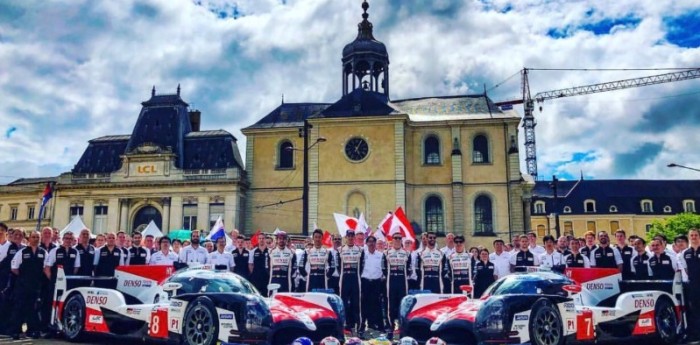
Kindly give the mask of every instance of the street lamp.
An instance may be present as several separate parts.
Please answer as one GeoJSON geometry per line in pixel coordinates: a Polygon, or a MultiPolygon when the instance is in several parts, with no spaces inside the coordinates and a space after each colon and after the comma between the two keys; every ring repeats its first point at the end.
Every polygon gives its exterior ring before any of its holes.
{"type": "Polygon", "coordinates": [[[560,231],[559,223],[558,200],[557,188],[558,186],[558,179],[555,174],[552,177],[552,183],[550,184],[551,188],[552,186],[554,199],[553,200],[553,208],[555,219],[555,227],[556,237],[557,239],[561,236],[560,231]]]}
{"type": "Polygon", "coordinates": [[[700,169],[690,167],[682,165],[680,165],[675,163],[671,163],[667,165],[667,167],[672,168],[676,167],[681,168],[682,168],[695,171],[700,172],[700,169]]]}
{"type": "Polygon", "coordinates": [[[309,145],[309,130],[314,127],[306,120],[304,122],[304,127],[299,129],[299,136],[304,138],[303,149],[299,149],[292,147],[288,147],[287,150],[303,151],[303,184],[302,201],[303,205],[302,224],[302,233],[304,236],[308,236],[308,225],[309,203],[308,192],[309,188],[308,165],[308,150],[319,144],[328,140],[324,137],[318,137],[313,144],[309,145]]]}

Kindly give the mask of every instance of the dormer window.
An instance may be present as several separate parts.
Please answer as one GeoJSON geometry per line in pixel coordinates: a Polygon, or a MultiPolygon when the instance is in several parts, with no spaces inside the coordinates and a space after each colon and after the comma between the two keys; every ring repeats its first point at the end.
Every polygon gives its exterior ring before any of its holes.
{"type": "Polygon", "coordinates": [[[587,200],[585,201],[584,202],[584,209],[586,213],[594,213],[596,212],[596,208],[595,201],[593,200],[587,200]]]}
{"type": "Polygon", "coordinates": [[[672,208],[670,206],[666,205],[663,209],[664,213],[670,213],[672,212],[672,208]]]}
{"type": "Polygon", "coordinates": [[[694,200],[684,200],[683,204],[684,206],[684,212],[694,213],[695,212],[695,204],[694,200]]]}
{"type": "Polygon", "coordinates": [[[535,202],[535,213],[538,214],[544,214],[546,213],[545,204],[543,201],[539,201],[535,202]]]}
{"type": "Polygon", "coordinates": [[[651,213],[653,212],[652,201],[650,200],[642,200],[641,203],[641,207],[642,213],[651,213]]]}
{"type": "Polygon", "coordinates": [[[617,213],[618,211],[617,207],[615,205],[611,205],[609,208],[609,212],[612,213],[617,213]]]}
{"type": "Polygon", "coordinates": [[[570,207],[569,206],[565,206],[563,209],[563,213],[571,213],[572,211],[570,207]]]}

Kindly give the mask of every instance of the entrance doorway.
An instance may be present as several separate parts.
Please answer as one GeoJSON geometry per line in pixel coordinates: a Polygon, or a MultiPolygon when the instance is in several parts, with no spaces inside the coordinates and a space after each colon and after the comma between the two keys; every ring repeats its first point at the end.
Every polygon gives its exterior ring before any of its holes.
{"type": "Polygon", "coordinates": [[[145,206],[138,211],[135,215],[133,221],[132,229],[132,233],[139,232],[146,228],[146,227],[152,220],[160,230],[162,227],[162,216],[160,212],[155,207],[151,206],[145,206]]]}

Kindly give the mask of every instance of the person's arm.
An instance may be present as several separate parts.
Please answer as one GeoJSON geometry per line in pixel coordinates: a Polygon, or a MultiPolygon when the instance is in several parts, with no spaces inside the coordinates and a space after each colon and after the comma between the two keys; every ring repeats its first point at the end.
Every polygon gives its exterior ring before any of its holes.
{"type": "Polygon", "coordinates": [[[254,254],[257,249],[255,247],[253,250],[249,252],[249,256],[248,265],[249,273],[252,274],[254,269],[254,254]]]}
{"type": "Polygon", "coordinates": [[[76,249],[75,251],[75,255],[74,270],[73,274],[76,275],[77,275],[79,270],[81,266],[81,260],[79,252],[76,249]]]}
{"type": "Polygon", "coordinates": [[[590,261],[587,256],[583,255],[582,255],[584,262],[584,268],[590,268],[591,266],[590,261]]]}
{"type": "Polygon", "coordinates": [[[45,257],[44,262],[44,273],[47,278],[47,279],[51,280],[51,269],[55,263],[56,255],[56,248],[55,248],[50,251],[50,253],[45,257]]]}
{"type": "Polygon", "coordinates": [[[232,273],[233,272],[236,265],[235,266],[235,261],[233,256],[230,251],[229,253],[226,253],[228,258],[229,264],[229,269],[232,273]]]}
{"type": "Polygon", "coordinates": [[[144,248],[144,249],[146,253],[146,257],[145,262],[146,263],[150,262],[151,252],[151,250],[147,248],[144,248]]]}
{"type": "Polygon", "coordinates": [[[620,252],[617,248],[613,247],[614,258],[617,265],[618,270],[621,271],[623,270],[623,263],[624,263],[620,252]]]}
{"type": "Polygon", "coordinates": [[[11,263],[11,271],[15,276],[19,275],[19,268],[22,262],[22,251],[24,250],[19,250],[15,255],[12,260],[11,263]]]}
{"type": "MultiPolygon", "coordinates": [[[[589,260],[591,268],[592,267],[596,267],[595,252],[599,249],[597,248],[590,252],[588,256],[589,256],[589,260]]],[[[585,254],[584,257],[586,256],[585,254]]]]}
{"type": "Polygon", "coordinates": [[[511,267],[511,272],[514,272],[516,268],[517,260],[517,252],[515,255],[511,255],[509,259],[510,269],[511,267]]]}

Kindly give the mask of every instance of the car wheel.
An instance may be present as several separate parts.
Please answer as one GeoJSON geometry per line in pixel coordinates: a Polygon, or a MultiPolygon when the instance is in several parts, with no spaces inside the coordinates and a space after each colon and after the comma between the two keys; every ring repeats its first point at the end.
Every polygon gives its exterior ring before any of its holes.
{"type": "Polygon", "coordinates": [[[675,344],[677,340],[677,324],[678,326],[674,305],[666,298],[661,298],[655,302],[655,319],[656,329],[658,336],[663,343],[668,345],[675,344]]]}
{"type": "Polygon", "coordinates": [[[183,343],[187,345],[213,345],[218,341],[219,323],[217,312],[213,303],[209,298],[201,296],[191,302],[185,314],[182,335],[183,343]]]}
{"type": "Polygon", "coordinates": [[[62,313],[62,324],[64,336],[68,341],[75,342],[79,341],[82,337],[85,323],[85,302],[82,296],[76,293],[70,296],[64,305],[62,313]]]}
{"type": "Polygon", "coordinates": [[[565,339],[563,332],[563,326],[561,318],[555,306],[548,299],[541,299],[534,303],[531,313],[529,328],[530,341],[534,345],[562,345],[565,339]]]}

